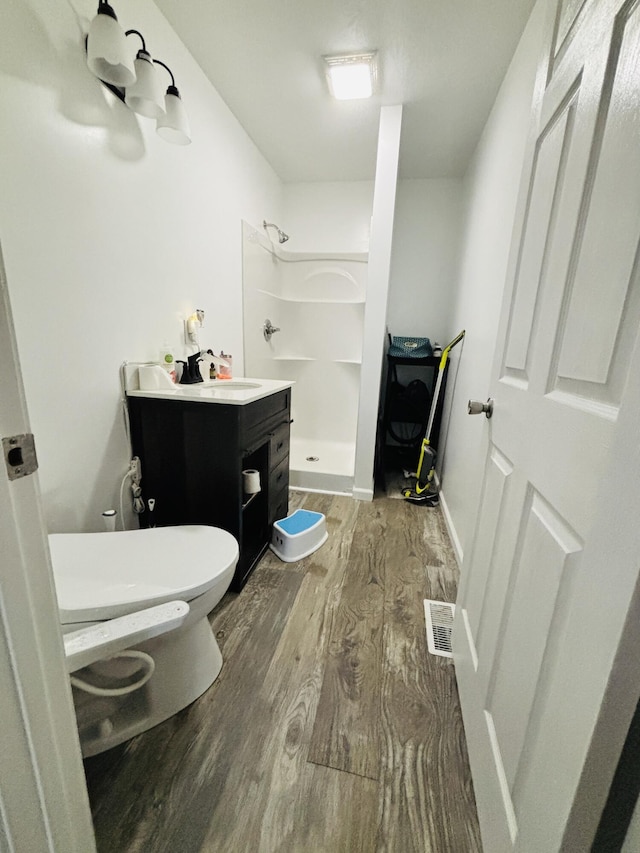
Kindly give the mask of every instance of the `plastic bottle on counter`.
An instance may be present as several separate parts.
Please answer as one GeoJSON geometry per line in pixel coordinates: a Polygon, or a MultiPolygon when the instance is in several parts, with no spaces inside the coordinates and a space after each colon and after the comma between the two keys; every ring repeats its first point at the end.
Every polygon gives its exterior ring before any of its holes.
{"type": "Polygon", "coordinates": [[[229,366],[219,365],[217,367],[217,371],[216,378],[219,380],[232,379],[232,356],[221,351],[219,357],[227,362],[229,366]]]}
{"type": "Polygon", "coordinates": [[[160,350],[160,364],[167,372],[174,383],[177,382],[177,370],[175,357],[170,347],[167,343],[164,343],[160,350]]]}

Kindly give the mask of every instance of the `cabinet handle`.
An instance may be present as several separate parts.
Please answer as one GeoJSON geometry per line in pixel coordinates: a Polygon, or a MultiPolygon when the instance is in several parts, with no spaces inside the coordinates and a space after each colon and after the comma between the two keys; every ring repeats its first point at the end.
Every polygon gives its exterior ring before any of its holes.
{"type": "Polygon", "coordinates": [[[284,445],[284,441],[283,441],[279,443],[278,442],[276,449],[278,451],[280,451],[284,445]]]}

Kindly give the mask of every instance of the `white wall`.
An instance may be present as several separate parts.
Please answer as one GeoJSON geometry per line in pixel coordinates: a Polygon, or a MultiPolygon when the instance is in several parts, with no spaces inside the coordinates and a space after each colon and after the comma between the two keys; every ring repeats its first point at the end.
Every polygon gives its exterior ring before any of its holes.
{"type": "MultiPolygon", "coordinates": [[[[391,272],[388,305],[388,325],[393,335],[426,335],[442,343],[454,334],[452,315],[459,254],[462,208],[462,180],[454,179],[411,180],[403,179],[397,185],[391,272]]],[[[290,236],[286,250],[309,252],[355,252],[368,251],[373,200],[374,182],[353,182],[284,184],[283,223],[278,223],[290,236]]]]}
{"type": "Polygon", "coordinates": [[[440,446],[443,465],[441,471],[443,507],[448,514],[459,558],[469,541],[477,507],[480,480],[486,455],[486,419],[480,416],[469,417],[466,409],[467,399],[485,400],[489,396],[490,378],[512,229],[528,130],[535,75],[542,42],[543,4],[539,2],[535,7],[502,85],[464,181],[465,222],[461,247],[459,276],[452,318],[453,328],[466,329],[463,350],[459,346],[452,359],[444,411],[450,411],[450,419],[442,426],[446,442],[440,446]]]}
{"type": "Polygon", "coordinates": [[[387,320],[390,332],[395,335],[426,336],[442,345],[454,335],[452,316],[459,250],[462,208],[462,181],[457,179],[433,179],[429,180],[400,180],[397,193],[390,289],[387,320]]]}
{"type": "Polygon", "coordinates": [[[373,201],[374,182],[370,181],[285,184],[283,190],[283,207],[282,222],[277,223],[291,237],[284,249],[296,252],[368,252],[373,201]]]}
{"type": "Polygon", "coordinates": [[[47,524],[54,531],[100,529],[100,512],[115,503],[128,456],[119,401],[118,367],[123,360],[154,360],[163,341],[171,342],[183,355],[182,318],[198,306],[207,312],[200,342],[234,354],[238,373],[242,368],[241,221],[278,220],[281,214],[281,183],[215,91],[151,0],[129,0],[116,8],[122,26],[142,30],[153,53],[172,67],[191,120],[193,144],[187,147],[171,146],[156,136],[152,121],[135,116],[103,88],[85,66],[83,35],[97,7],[95,0],[25,0],[4,5],[0,59],[1,163],[0,228],[28,404],[36,439],[47,524]]]}

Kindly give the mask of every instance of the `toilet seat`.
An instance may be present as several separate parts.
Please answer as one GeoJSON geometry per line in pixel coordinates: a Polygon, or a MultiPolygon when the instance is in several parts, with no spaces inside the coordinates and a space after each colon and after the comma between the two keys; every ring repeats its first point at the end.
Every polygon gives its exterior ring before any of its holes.
{"type": "Polygon", "coordinates": [[[216,527],[191,525],[101,533],[49,534],[49,542],[61,623],[65,624],[105,620],[125,615],[137,609],[174,600],[190,601],[210,589],[220,577],[233,571],[238,558],[238,543],[232,535],[216,527]]]}

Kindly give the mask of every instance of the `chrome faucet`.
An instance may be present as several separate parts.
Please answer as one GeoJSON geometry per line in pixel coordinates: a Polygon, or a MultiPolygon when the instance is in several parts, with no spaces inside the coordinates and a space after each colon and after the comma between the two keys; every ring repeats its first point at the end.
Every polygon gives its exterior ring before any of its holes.
{"type": "Polygon", "coordinates": [[[270,319],[266,319],[263,326],[263,334],[266,341],[269,342],[273,334],[280,331],[280,327],[274,327],[271,322],[270,319]]]}

